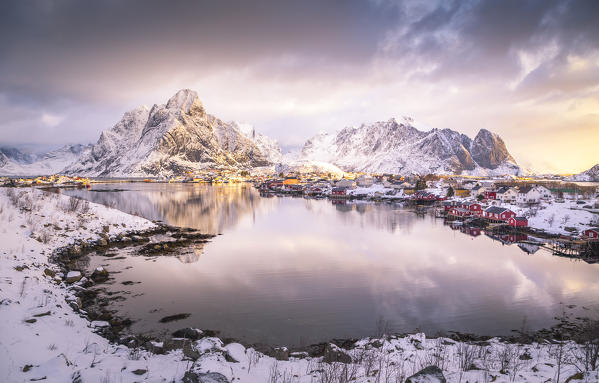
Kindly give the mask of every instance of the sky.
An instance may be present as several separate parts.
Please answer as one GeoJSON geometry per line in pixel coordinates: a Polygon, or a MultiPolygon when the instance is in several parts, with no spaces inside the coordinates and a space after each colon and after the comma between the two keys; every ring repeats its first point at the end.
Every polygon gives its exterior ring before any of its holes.
{"type": "Polygon", "coordinates": [[[180,88],[196,89],[208,112],[222,119],[251,123],[260,132],[277,139],[284,148],[301,146],[306,139],[321,131],[333,132],[344,127],[409,116],[423,129],[449,128],[474,137],[481,127],[500,134],[516,161],[533,171],[567,173],[584,171],[599,161],[599,1],[507,0],[450,1],[394,0],[285,0],[195,1],[113,0],[86,2],[74,0],[7,0],[0,3],[0,144],[42,148],[64,144],[96,142],[100,132],[113,126],[126,111],[140,105],[163,104],[180,88]]]}

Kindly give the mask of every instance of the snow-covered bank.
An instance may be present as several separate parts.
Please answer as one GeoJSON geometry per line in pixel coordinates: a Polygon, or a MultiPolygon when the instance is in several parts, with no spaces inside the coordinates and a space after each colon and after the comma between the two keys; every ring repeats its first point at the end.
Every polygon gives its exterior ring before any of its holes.
{"type": "Polygon", "coordinates": [[[524,207],[511,204],[500,205],[514,211],[517,215],[527,217],[529,226],[535,229],[542,230],[548,233],[555,234],[572,235],[572,229],[581,234],[586,229],[591,228],[597,220],[597,215],[581,207],[584,205],[577,204],[577,201],[570,200],[566,200],[562,202],[557,202],[553,201],[549,202],[543,201],[539,204],[528,207],[524,207]]]}
{"type": "MultiPolygon", "coordinates": [[[[308,357],[304,354],[288,354],[283,350],[278,351],[279,360],[236,343],[225,344],[217,338],[205,338],[190,342],[181,341],[185,348],[162,355],[157,355],[141,349],[109,344],[106,340],[94,333],[92,324],[74,312],[65,301],[72,287],[45,274],[46,268],[58,270],[48,263],[48,255],[56,248],[70,243],[76,238],[99,238],[107,226],[111,236],[129,230],[144,230],[152,227],[152,223],[99,205],[74,202],[70,198],[28,189],[14,189],[0,188],[0,240],[2,244],[0,252],[0,350],[0,378],[1,382],[17,382],[46,377],[45,382],[121,382],[137,381],[162,382],[181,381],[187,373],[187,381],[195,381],[191,371],[208,375],[195,375],[196,381],[207,381],[208,376],[214,381],[243,382],[376,382],[403,382],[410,375],[431,364],[438,365],[449,382],[482,381],[508,382],[513,381],[543,382],[557,377],[558,359],[572,358],[580,348],[574,344],[556,345],[507,345],[496,340],[471,345],[446,339],[426,339],[422,334],[381,339],[365,339],[358,342],[353,350],[345,351],[335,346],[315,347],[314,354],[324,353],[324,357],[308,357]]],[[[561,382],[578,371],[573,364],[564,362],[560,370],[561,382]]],[[[587,381],[596,381],[596,377],[587,376],[587,381]]]]}

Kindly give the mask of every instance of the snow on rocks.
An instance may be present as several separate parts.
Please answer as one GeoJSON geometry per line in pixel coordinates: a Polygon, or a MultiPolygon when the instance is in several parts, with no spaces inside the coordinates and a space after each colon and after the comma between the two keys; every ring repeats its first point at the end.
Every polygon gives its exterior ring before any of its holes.
{"type": "Polygon", "coordinates": [[[407,379],[405,383],[446,383],[446,380],[441,369],[436,366],[428,366],[412,376],[407,379]]]}
{"type": "Polygon", "coordinates": [[[77,271],[69,271],[66,276],[66,282],[68,283],[72,283],[80,281],[82,278],[82,276],[81,272],[77,271]]]}

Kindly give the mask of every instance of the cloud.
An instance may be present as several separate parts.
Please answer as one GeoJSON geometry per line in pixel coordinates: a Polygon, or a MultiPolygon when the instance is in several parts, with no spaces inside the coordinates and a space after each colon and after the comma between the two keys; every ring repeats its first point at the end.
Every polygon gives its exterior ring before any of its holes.
{"type": "Polygon", "coordinates": [[[64,117],[62,116],[55,115],[48,113],[42,113],[40,120],[42,124],[47,126],[50,127],[55,127],[61,123],[64,119],[64,117]]]}
{"type": "MultiPolygon", "coordinates": [[[[36,0],[0,2],[0,107],[4,120],[2,140],[6,143],[25,141],[95,140],[100,130],[112,126],[125,111],[140,104],[164,103],[178,88],[196,88],[209,112],[222,118],[248,121],[287,145],[295,145],[316,132],[409,114],[429,127],[450,128],[472,135],[484,126],[504,135],[509,147],[523,147],[543,130],[544,113],[550,116],[552,129],[561,126],[565,136],[572,121],[588,121],[589,109],[597,105],[599,82],[599,3],[593,0],[419,1],[412,0],[334,1],[311,0],[291,2],[273,0],[243,1],[114,1],[36,0]]],[[[515,159],[534,164],[560,145],[558,140],[532,153],[521,151],[515,159]]],[[[564,153],[565,163],[580,170],[595,159],[576,159],[577,152],[564,153]]],[[[599,134],[591,132],[591,137],[580,136],[576,139],[597,142],[599,134]]]]}

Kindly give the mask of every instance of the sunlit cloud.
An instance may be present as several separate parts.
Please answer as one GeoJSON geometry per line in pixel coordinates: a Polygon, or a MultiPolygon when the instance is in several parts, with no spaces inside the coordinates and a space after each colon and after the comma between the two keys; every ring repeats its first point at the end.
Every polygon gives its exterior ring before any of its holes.
{"type": "Polygon", "coordinates": [[[101,1],[88,4],[73,1],[51,2],[4,2],[0,7],[0,107],[4,120],[1,144],[43,143],[62,144],[67,136],[70,141],[95,142],[101,130],[111,127],[126,110],[141,104],[163,103],[180,88],[196,89],[209,112],[225,120],[239,120],[254,124],[258,130],[279,140],[285,146],[300,146],[311,134],[407,115],[413,117],[420,127],[458,130],[472,136],[482,127],[500,133],[517,161],[537,171],[571,172],[584,170],[599,161],[591,148],[599,146],[599,133],[596,112],[599,101],[599,4],[594,1],[445,1],[433,2],[380,0],[372,1],[324,1],[284,2],[262,0],[255,4],[244,2],[233,4],[178,1],[173,4],[152,1],[115,3],[101,1]],[[41,119],[39,109],[48,116],[41,119]],[[24,128],[34,134],[23,135],[24,128]]]}

